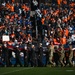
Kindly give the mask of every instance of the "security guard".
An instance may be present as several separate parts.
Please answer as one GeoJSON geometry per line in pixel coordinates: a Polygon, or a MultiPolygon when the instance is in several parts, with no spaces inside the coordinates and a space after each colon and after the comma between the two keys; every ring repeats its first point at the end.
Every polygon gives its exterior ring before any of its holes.
{"type": "Polygon", "coordinates": [[[27,45],[26,44],[23,51],[24,53],[24,67],[28,67],[28,61],[29,53],[27,45]]]}
{"type": "Polygon", "coordinates": [[[34,67],[32,66],[36,67],[37,65],[37,58],[36,53],[36,49],[34,45],[32,45],[31,50],[31,67],[34,67]]]}
{"type": "Polygon", "coordinates": [[[19,45],[17,45],[15,50],[16,56],[16,62],[14,66],[15,67],[17,67],[18,63],[19,64],[21,68],[22,66],[20,59],[20,54],[19,45]]]}
{"type": "Polygon", "coordinates": [[[38,65],[39,67],[43,67],[43,61],[42,63],[43,55],[43,50],[42,43],[39,44],[38,53],[38,65]]]}
{"type": "Polygon", "coordinates": [[[6,64],[4,65],[7,67],[9,67],[9,60],[10,62],[9,56],[9,52],[7,46],[7,42],[4,42],[3,45],[2,49],[4,54],[4,59],[6,64]]]}
{"type": "Polygon", "coordinates": [[[3,67],[4,67],[4,65],[2,59],[2,45],[0,43],[0,66],[3,67]]]}

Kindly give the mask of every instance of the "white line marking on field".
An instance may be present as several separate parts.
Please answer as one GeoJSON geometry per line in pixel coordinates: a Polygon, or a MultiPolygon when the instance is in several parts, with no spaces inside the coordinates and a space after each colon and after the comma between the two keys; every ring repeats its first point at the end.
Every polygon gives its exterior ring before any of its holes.
{"type": "Polygon", "coordinates": [[[68,72],[73,72],[75,70],[65,70],[68,72]]]}
{"type": "Polygon", "coordinates": [[[33,69],[31,68],[22,68],[24,69],[20,69],[8,72],[2,73],[0,75],[5,75],[11,73],[22,71],[26,69],[33,69]]]}

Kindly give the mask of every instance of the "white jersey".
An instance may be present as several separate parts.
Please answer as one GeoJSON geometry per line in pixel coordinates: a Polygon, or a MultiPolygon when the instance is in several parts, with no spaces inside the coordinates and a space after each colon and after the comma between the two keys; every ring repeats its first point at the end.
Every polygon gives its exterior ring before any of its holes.
{"type": "Polygon", "coordinates": [[[38,2],[35,0],[32,1],[35,7],[36,6],[38,5],[38,2]]]}

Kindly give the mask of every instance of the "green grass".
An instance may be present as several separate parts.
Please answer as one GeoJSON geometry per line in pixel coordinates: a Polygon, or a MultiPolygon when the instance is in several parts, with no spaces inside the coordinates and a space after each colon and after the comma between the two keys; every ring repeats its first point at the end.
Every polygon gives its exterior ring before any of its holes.
{"type": "Polygon", "coordinates": [[[64,68],[58,67],[32,67],[34,68],[28,67],[29,68],[25,67],[10,67],[6,68],[8,67],[2,67],[4,68],[0,67],[0,75],[75,75],[75,67],[62,67],[64,68]]]}

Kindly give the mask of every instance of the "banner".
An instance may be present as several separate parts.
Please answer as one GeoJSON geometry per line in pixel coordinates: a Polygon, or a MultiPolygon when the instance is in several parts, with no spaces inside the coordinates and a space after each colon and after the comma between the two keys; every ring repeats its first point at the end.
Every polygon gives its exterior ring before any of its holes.
{"type": "Polygon", "coordinates": [[[10,39],[9,35],[3,35],[2,37],[2,41],[6,41],[4,42],[10,41],[10,39]]]}

